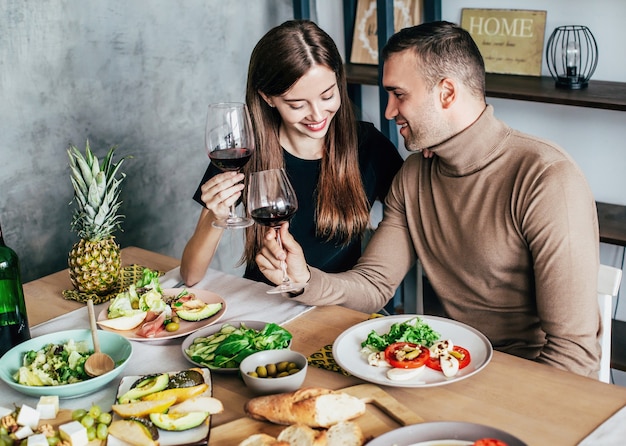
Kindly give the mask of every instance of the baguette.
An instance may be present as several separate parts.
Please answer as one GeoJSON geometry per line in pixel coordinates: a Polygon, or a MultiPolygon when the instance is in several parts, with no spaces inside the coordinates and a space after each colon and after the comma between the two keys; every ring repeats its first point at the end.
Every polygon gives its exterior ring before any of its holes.
{"type": "Polygon", "coordinates": [[[336,423],[328,429],[323,429],[317,430],[302,424],[291,425],[283,429],[276,438],[263,433],[252,435],[240,443],[239,446],[362,446],[366,441],[359,425],[351,421],[336,423]]]}
{"type": "Polygon", "coordinates": [[[362,400],[346,393],[338,392],[323,388],[313,387],[300,389],[294,392],[261,396],[249,400],[244,407],[246,414],[253,419],[261,420],[283,425],[298,424],[304,424],[310,427],[317,428],[321,427],[326,428],[343,421],[351,420],[364,414],[366,410],[366,405],[362,400]]]}
{"type": "Polygon", "coordinates": [[[362,446],[365,442],[365,437],[359,425],[351,421],[346,421],[335,424],[326,431],[326,446],[362,446]]]}
{"type": "Polygon", "coordinates": [[[270,435],[263,433],[254,434],[242,441],[238,446],[292,446],[287,442],[279,441],[274,437],[270,435]]]}
{"type": "Polygon", "coordinates": [[[326,431],[322,430],[318,431],[306,425],[300,424],[295,424],[287,427],[281,431],[276,440],[287,442],[290,446],[294,445],[301,446],[326,446],[326,431]]]}

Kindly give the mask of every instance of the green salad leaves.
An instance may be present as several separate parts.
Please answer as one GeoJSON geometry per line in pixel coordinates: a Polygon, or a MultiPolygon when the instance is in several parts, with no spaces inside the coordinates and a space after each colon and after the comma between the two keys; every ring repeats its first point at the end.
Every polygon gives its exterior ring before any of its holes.
{"type": "Polygon", "coordinates": [[[440,338],[440,334],[436,332],[425,322],[418,317],[415,317],[404,322],[392,324],[388,332],[384,334],[379,334],[374,330],[371,331],[366,340],[361,343],[361,347],[368,347],[373,350],[378,351],[383,351],[389,345],[396,342],[407,342],[422,345],[426,347],[430,347],[440,338]]]}
{"type": "Polygon", "coordinates": [[[291,333],[274,323],[269,323],[261,330],[256,330],[248,327],[242,322],[238,328],[226,322],[218,332],[206,337],[197,337],[185,352],[195,362],[212,369],[229,368],[236,368],[244,358],[257,351],[287,348],[292,337],[291,333]]]}
{"type": "Polygon", "coordinates": [[[71,339],[63,344],[48,344],[37,350],[31,350],[25,353],[22,366],[18,370],[13,377],[19,384],[30,386],[52,386],[76,383],[90,378],[84,370],[84,363],[93,352],[85,341],[76,342],[71,339]]]}

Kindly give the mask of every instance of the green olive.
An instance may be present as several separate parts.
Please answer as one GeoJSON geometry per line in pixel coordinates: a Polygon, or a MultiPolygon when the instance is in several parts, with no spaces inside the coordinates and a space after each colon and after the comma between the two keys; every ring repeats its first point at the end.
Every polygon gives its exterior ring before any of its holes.
{"type": "Polygon", "coordinates": [[[256,368],[256,372],[259,378],[266,378],[268,375],[268,371],[266,367],[264,366],[259,366],[256,368]]]}
{"type": "Polygon", "coordinates": [[[281,361],[283,362],[279,362],[276,367],[277,367],[277,371],[279,374],[287,370],[288,368],[289,362],[287,361],[281,361]]]}
{"type": "Polygon", "coordinates": [[[248,372],[248,375],[260,378],[278,378],[288,376],[296,373],[300,371],[300,368],[295,363],[291,362],[284,361],[276,364],[267,364],[263,366],[258,366],[254,372],[248,372]]]}
{"type": "Polygon", "coordinates": [[[172,321],[173,322],[169,322],[165,327],[166,331],[170,332],[174,332],[180,329],[180,324],[172,321]]]}
{"type": "Polygon", "coordinates": [[[266,367],[268,376],[275,377],[277,374],[277,368],[276,364],[272,363],[271,364],[267,364],[266,367]]]}

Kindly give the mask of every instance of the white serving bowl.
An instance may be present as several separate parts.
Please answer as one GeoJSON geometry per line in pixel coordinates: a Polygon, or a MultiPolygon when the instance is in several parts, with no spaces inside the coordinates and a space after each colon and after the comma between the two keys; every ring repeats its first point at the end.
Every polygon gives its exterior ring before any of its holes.
{"type": "Polygon", "coordinates": [[[119,334],[99,330],[98,335],[101,351],[111,356],[115,363],[115,368],[111,371],[100,376],[91,378],[81,382],[55,386],[28,386],[17,383],[13,378],[13,374],[19,369],[22,364],[24,354],[31,350],[39,350],[46,344],[63,344],[71,339],[76,342],[85,341],[92,347],[92,336],[89,328],[63,331],[35,337],[12,348],[0,358],[0,377],[7,385],[24,394],[36,397],[47,395],[56,396],[60,398],[73,398],[90,394],[100,389],[118,377],[128,362],[132,354],[132,346],[129,340],[119,334]]]}
{"type": "Polygon", "coordinates": [[[289,392],[299,389],[302,385],[306,376],[307,368],[307,358],[300,353],[289,349],[283,349],[279,350],[269,350],[257,352],[245,358],[241,363],[239,369],[242,378],[247,387],[257,394],[269,394],[289,392]],[[284,361],[292,362],[297,365],[300,370],[293,374],[281,377],[271,378],[269,377],[265,378],[250,376],[249,373],[255,371],[258,366],[265,366],[268,364],[277,364],[284,361]]]}

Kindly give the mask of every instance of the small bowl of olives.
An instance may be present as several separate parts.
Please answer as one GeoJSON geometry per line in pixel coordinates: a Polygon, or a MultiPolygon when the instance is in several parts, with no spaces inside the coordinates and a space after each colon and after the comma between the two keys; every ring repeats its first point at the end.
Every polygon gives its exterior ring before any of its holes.
{"type": "Polygon", "coordinates": [[[243,360],[239,367],[241,376],[245,384],[256,394],[269,394],[289,392],[299,389],[302,385],[306,376],[307,362],[307,358],[300,353],[289,349],[280,349],[278,350],[267,350],[254,353],[243,360]]]}

